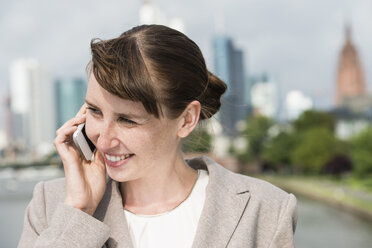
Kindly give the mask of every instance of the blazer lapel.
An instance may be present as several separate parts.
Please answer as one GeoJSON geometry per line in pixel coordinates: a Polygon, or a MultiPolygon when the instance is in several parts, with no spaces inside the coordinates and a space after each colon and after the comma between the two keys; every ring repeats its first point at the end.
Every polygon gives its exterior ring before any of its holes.
{"type": "Polygon", "coordinates": [[[233,177],[234,174],[206,157],[199,158],[189,161],[190,166],[198,168],[203,167],[199,164],[205,164],[209,172],[209,182],[206,191],[206,197],[202,213],[199,222],[196,235],[193,244],[192,248],[207,247],[227,247],[228,244],[237,227],[249,201],[250,195],[246,185],[237,185],[233,177]]]}
{"type": "Polygon", "coordinates": [[[102,221],[110,227],[111,232],[110,237],[106,243],[107,247],[121,247],[132,248],[133,246],[129,232],[128,225],[126,220],[124,211],[122,203],[122,198],[119,190],[118,183],[111,179],[109,179],[105,193],[101,202],[100,203],[94,216],[98,219],[102,221]]]}

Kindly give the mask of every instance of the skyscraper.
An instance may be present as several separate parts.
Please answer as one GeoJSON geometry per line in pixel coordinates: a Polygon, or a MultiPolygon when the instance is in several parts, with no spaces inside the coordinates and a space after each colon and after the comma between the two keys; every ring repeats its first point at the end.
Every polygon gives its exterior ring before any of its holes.
{"type": "Polygon", "coordinates": [[[232,85],[232,90],[234,90],[236,98],[235,102],[236,106],[236,113],[235,117],[237,122],[245,119],[248,112],[248,102],[246,102],[246,89],[247,87],[245,79],[244,60],[244,54],[242,50],[238,49],[235,48],[233,54],[233,59],[232,64],[233,68],[232,81],[234,85],[233,87],[232,85]]]}
{"type": "Polygon", "coordinates": [[[237,122],[244,119],[247,111],[247,106],[244,101],[245,97],[245,85],[244,74],[243,52],[240,50],[234,47],[232,40],[227,35],[216,35],[213,40],[214,62],[215,69],[214,71],[217,76],[226,83],[228,88],[222,99],[222,104],[219,116],[220,119],[225,128],[225,133],[230,136],[234,136],[235,134],[237,122]]]}
{"type": "Polygon", "coordinates": [[[225,94],[230,94],[232,90],[231,88],[232,68],[232,61],[233,57],[232,55],[233,51],[233,47],[232,40],[228,37],[224,35],[218,35],[214,37],[213,42],[214,60],[215,74],[222,80],[227,84],[228,90],[225,94]]]}
{"type": "Polygon", "coordinates": [[[10,107],[12,112],[13,136],[13,141],[23,143],[25,146],[36,152],[38,151],[38,147],[44,144],[51,144],[55,135],[55,123],[53,91],[53,85],[46,70],[40,64],[36,59],[19,59],[12,62],[10,69],[10,107]]]}
{"type": "Polygon", "coordinates": [[[352,98],[360,97],[365,95],[366,93],[363,71],[362,65],[360,61],[358,53],[352,41],[351,36],[351,30],[349,26],[345,26],[345,43],[343,47],[340,55],[339,60],[336,91],[335,102],[338,107],[343,104],[345,100],[352,98]]]}
{"type": "Polygon", "coordinates": [[[78,78],[66,78],[62,79],[58,79],[56,82],[55,93],[56,99],[57,127],[61,126],[68,120],[75,116],[78,111],[84,103],[87,87],[85,80],[78,78]]]}
{"type": "Polygon", "coordinates": [[[9,94],[8,96],[6,96],[3,102],[4,110],[5,116],[4,114],[5,124],[6,141],[6,145],[12,144],[13,134],[12,128],[13,129],[12,121],[11,102],[9,94]]]}
{"type": "Polygon", "coordinates": [[[30,133],[29,126],[30,124],[28,119],[30,114],[31,96],[30,92],[31,88],[31,75],[30,71],[37,70],[38,64],[36,60],[30,59],[20,59],[13,62],[10,67],[10,107],[12,115],[12,141],[19,144],[25,145],[30,143],[30,133]]]}

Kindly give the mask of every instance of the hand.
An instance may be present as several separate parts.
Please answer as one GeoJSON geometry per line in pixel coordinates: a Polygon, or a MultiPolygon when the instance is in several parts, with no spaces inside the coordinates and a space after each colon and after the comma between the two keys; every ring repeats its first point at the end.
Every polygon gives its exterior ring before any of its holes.
{"type": "Polygon", "coordinates": [[[79,124],[84,123],[86,119],[86,105],[84,104],[75,117],[66,122],[62,127],[57,130],[54,144],[62,160],[64,168],[66,181],[66,191],[65,204],[81,210],[91,215],[93,215],[97,207],[103,196],[106,185],[106,171],[104,159],[101,153],[96,150],[94,157],[94,161],[86,161],[82,156],[74,144],[72,136],[79,124]]]}

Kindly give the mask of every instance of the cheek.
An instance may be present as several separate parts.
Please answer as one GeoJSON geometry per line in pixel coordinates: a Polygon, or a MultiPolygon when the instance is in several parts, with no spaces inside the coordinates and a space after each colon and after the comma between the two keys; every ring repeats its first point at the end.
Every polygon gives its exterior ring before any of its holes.
{"type": "Polygon", "coordinates": [[[166,125],[159,128],[157,128],[153,129],[151,133],[149,135],[149,139],[151,143],[152,141],[152,147],[158,152],[164,153],[171,152],[175,148],[178,146],[176,134],[173,126],[169,125],[170,126],[166,125]]]}
{"type": "Polygon", "coordinates": [[[85,127],[86,133],[89,139],[90,139],[95,145],[99,136],[99,126],[97,121],[89,115],[87,115],[85,127]]]}

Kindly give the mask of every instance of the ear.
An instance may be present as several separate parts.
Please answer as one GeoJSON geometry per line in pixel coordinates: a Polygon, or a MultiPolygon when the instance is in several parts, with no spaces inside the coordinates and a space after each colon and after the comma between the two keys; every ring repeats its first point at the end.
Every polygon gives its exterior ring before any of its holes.
{"type": "Polygon", "coordinates": [[[200,102],[195,100],[188,104],[188,105],[184,111],[181,115],[179,128],[177,134],[180,138],[184,138],[186,137],[194,130],[198,123],[200,115],[201,110],[201,106],[200,102]]]}

